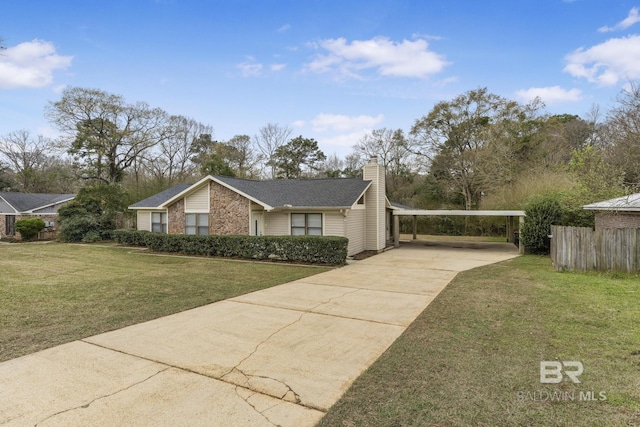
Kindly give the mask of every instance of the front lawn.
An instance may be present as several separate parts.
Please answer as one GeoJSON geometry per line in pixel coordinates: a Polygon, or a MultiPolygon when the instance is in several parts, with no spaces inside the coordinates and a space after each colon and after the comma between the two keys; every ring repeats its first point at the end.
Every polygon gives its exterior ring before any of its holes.
{"type": "Polygon", "coordinates": [[[554,272],[547,257],[525,256],[459,274],[376,363],[371,366],[333,407],[321,422],[320,426],[374,426],[378,427],[433,426],[640,426],[640,275],[554,272]],[[578,361],[585,367],[577,385],[567,375],[560,384],[541,384],[540,377],[540,361],[578,361]]]}
{"type": "Polygon", "coordinates": [[[141,322],[326,271],[326,268],[267,263],[241,262],[215,259],[144,255],[141,251],[115,247],[48,243],[0,245],[0,362],[74,340],[141,322]]]}

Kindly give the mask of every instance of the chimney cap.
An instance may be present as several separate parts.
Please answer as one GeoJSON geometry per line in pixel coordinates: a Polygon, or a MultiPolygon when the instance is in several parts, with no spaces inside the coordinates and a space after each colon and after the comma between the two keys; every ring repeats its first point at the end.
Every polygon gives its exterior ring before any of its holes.
{"type": "Polygon", "coordinates": [[[369,162],[371,164],[377,164],[378,162],[378,157],[374,155],[375,156],[371,156],[369,162]]]}

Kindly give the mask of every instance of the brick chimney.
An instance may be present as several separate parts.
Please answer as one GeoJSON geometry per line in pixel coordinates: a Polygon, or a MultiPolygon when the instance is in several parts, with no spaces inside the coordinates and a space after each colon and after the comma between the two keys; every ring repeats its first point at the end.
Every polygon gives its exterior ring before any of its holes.
{"type": "Polygon", "coordinates": [[[365,233],[365,250],[373,250],[380,251],[385,248],[386,240],[386,201],[385,197],[386,193],[385,182],[385,169],[383,165],[378,163],[377,157],[373,155],[363,169],[363,179],[372,182],[365,195],[366,222],[365,233]]]}

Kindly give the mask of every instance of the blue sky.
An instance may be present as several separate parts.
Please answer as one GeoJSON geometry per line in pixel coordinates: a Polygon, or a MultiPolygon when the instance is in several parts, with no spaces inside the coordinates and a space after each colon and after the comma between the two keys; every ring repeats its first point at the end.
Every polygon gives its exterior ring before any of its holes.
{"type": "Polygon", "coordinates": [[[57,134],[44,117],[44,106],[59,99],[64,86],[92,87],[123,96],[129,102],[143,101],[170,113],[184,115],[213,126],[216,140],[226,140],[237,134],[255,135],[267,122],[290,126],[294,135],[316,138],[325,153],[345,156],[364,133],[383,127],[408,131],[415,120],[428,113],[436,103],[480,87],[507,98],[524,102],[536,95],[545,100],[547,112],[585,115],[595,102],[606,112],[629,80],[640,80],[640,1],[594,0],[421,0],[367,1],[299,0],[207,1],[185,0],[23,0],[2,2],[0,34],[7,48],[0,57],[0,135],[22,129],[52,137],[57,134]]]}

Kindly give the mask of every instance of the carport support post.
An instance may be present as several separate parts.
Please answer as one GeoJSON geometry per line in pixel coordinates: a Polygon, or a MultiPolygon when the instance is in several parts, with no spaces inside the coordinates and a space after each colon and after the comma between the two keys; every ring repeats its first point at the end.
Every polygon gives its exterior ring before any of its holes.
{"type": "MultiPolygon", "coordinates": [[[[522,229],[524,225],[525,218],[522,216],[520,216],[519,219],[519,236],[521,236],[522,230],[522,229]]],[[[519,238],[519,246],[518,246],[520,255],[525,253],[525,249],[521,238],[519,238]]]]}
{"type": "Polygon", "coordinates": [[[393,225],[394,243],[394,247],[397,248],[400,246],[399,241],[400,228],[399,217],[398,215],[393,215],[394,221],[393,225]]]}
{"type": "Polygon", "coordinates": [[[417,238],[417,215],[414,215],[413,218],[413,240],[416,240],[417,238]]]}
{"type": "Polygon", "coordinates": [[[514,230],[515,232],[514,225],[514,217],[509,215],[508,219],[507,228],[507,242],[514,243],[514,230]]]}

